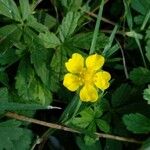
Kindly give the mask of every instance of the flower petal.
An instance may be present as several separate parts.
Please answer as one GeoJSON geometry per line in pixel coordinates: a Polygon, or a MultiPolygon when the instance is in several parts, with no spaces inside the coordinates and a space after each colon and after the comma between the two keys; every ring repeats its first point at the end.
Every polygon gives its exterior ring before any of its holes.
{"type": "Polygon", "coordinates": [[[92,102],[95,102],[98,98],[98,93],[94,86],[88,85],[87,85],[83,86],[83,87],[80,91],[80,97],[81,101],[90,102],[88,101],[92,102]]]}
{"type": "Polygon", "coordinates": [[[69,59],[68,62],[65,63],[65,65],[68,71],[72,73],[80,73],[81,69],[82,70],[84,66],[84,58],[82,57],[83,56],[77,53],[75,53],[71,56],[73,57],[69,59]]]}
{"type": "Polygon", "coordinates": [[[100,69],[103,65],[105,60],[103,56],[102,55],[94,54],[89,56],[88,56],[86,60],[86,67],[92,70],[96,70],[100,69]]]}
{"type": "Polygon", "coordinates": [[[101,72],[97,72],[95,75],[94,80],[95,85],[102,90],[104,90],[108,88],[110,84],[109,81],[111,78],[111,76],[108,72],[104,71],[99,71],[101,72]]]}
{"type": "Polygon", "coordinates": [[[68,73],[64,76],[63,85],[71,91],[76,91],[79,87],[81,84],[80,80],[79,80],[78,76],[74,75],[70,73],[68,73]]]}

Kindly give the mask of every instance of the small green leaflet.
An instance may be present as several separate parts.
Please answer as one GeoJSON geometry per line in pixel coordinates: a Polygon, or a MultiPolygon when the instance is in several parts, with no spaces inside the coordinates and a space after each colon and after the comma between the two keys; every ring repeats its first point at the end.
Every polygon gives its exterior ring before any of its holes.
{"type": "Polygon", "coordinates": [[[130,73],[129,78],[131,79],[134,84],[139,85],[143,85],[150,82],[150,70],[147,69],[142,67],[137,67],[139,68],[134,68],[130,73]]]}
{"type": "Polygon", "coordinates": [[[52,33],[49,32],[45,32],[47,33],[40,33],[39,36],[40,40],[42,41],[45,48],[55,48],[59,46],[61,44],[59,39],[55,34],[51,32],[52,33]]]}
{"type": "Polygon", "coordinates": [[[126,126],[128,130],[132,131],[134,133],[149,133],[150,131],[150,119],[143,115],[138,113],[134,114],[124,115],[123,117],[123,121],[126,126]]]}
{"type": "Polygon", "coordinates": [[[144,90],[143,97],[146,101],[147,99],[148,104],[150,104],[150,86],[148,86],[148,88],[144,90]]]}
{"type": "Polygon", "coordinates": [[[59,36],[62,42],[64,42],[65,39],[69,37],[73,34],[78,24],[78,21],[80,17],[80,13],[78,12],[68,12],[64,18],[61,25],[60,25],[58,30],[59,32],[59,36]]]}

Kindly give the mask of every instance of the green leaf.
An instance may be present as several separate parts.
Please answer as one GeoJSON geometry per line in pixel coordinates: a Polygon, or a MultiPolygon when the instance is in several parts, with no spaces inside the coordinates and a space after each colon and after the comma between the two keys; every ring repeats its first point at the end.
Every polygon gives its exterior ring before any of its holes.
{"type": "Polygon", "coordinates": [[[3,102],[7,102],[9,98],[8,89],[4,87],[2,88],[0,88],[0,103],[3,102]]]}
{"type": "Polygon", "coordinates": [[[17,54],[16,56],[16,49],[12,48],[8,49],[4,52],[2,53],[0,53],[0,64],[3,65],[8,65],[6,64],[10,65],[17,61],[19,57],[18,56],[17,54]]]}
{"type": "Polygon", "coordinates": [[[150,63],[150,26],[146,32],[146,38],[145,36],[146,44],[146,56],[150,63]]]}
{"type": "Polygon", "coordinates": [[[37,42],[39,41],[33,41],[33,43],[31,47],[30,46],[31,58],[31,62],[34,66],[35,70],[37,74],[41,79],[44,84],[46,85],[50,82],[48,81],[49,79],[49,70],[47,68],[46,63],[48,59],[48,50],[43,47],[40,43],[37,42]]]}
{"type": "Polygon", "coordinates": [[[19,149],[23,150],[27,150],[31,148],[31,144],[33,136],[32,132],[31,131],[27,129],[23,129],[23,133],[20,137],[19,142],[18,141],[14,141],[13,143],[14,147],[14,150],[21,150],[19,149]]]}
{"type": "Polygon", "coordinates": [[[51,66],[51,70],[55,72],[57,75],[56,80],[62,80],[63,76],[65,72],[65,63],[67,60],[67,56],[66,51],[64,47],[61,47],[57,49],[54,54],[52,58],[50,66],[51,66]]]}
{"type": "Polygon", "coordinates": [[[29,63],[29,60],[27,59],[23,59],[20,64],[18,70],[18,72],[16,78],[16,88],[18,92],[19,96],[21,96],[23,99],[24,100],[28,102],[35,101],[33,102],[39,103],[45,105],[49,104],[52,100],[52,95],[50,91],[44,86],[39,82],[35,76],[35,73],[33,69],[29,63]]]}
{"type": "Polygon", "coordinates": [[[94,143],[98,140],[97,137],[92,136],[94,137],[87,135],[85,135],[84,140],[86,145],[90,146],[91,145],[96,144],[94,143]]]}
{"type": "Polygon", "coordinates": [[[129,28],[131,31],[133,26],[133,21],[131,11],[129,5],[131,3],[127,2],[129,1],[123,0],[125,8],[125,14],[129,28]]]}
{"type": "Polygon", "coordinates": [[[91,123],[94,118],[94,113],[92,109],[91,108],[87,108],[85,109],[79,113],[80,115],[80,117],[77,117],[73,118],[71,123],[76,126],[81,128],[85,128],[91,123]]]}
{"type": "Polygon", "coordinates": [[[45,32],[47,33],[40,33],[39,36],[40,39],[43,43],[45,48],[55,48],[59,46],[60,45],[60,41],[55,34],[51,32],[52,33],[49,32],[45,32]]]}
{"type": "Polygon", "coordinates": [[[134,68],[130,73],[129,78],[131,79],[134,84],[139,85],[143,85],[150,82],[150,70],[147,69],[142,67],[137,67],[139,68],[134,68]]]}
{"type": "Polygon", "coordinates": [[[128,130],[132,131],[134,133],[146,133],[150,132],[150,119],[141,114],[137,113],[136,114],[132,114],[126,115],[123,116],[123,121],[126,126],[128,130]]]}
{"type": "Polygon", "coordinates": [[[131,3],[132,8],[143,15],[144,15],[148,12],[150,5],[150,1],[148,0],[140,1],[142,0],[132,0],[131,3]]]}
{"type": "Polygon", "coordinates": [[[12,19],[17,21],[21,21],[21,17],[18,9],[14,1],[12,0],[0,0],[0,14],[1,14],[12,19]]]}
{"type": "MultiPolygon", "coordinates": [[[[84,33],[81,33],[74,36],[68,40],[67,41],[67,46],[68,44],[70,49],[71,47],[71,50],[73,46],[74,49],[78,49],[79,48],[88,50],[90,49],[93,36],[93,32],[88,32],[84,33]]],[[[98,51],[104,48],[108,41],[108,39],[103,33],[99,33],[97,39],[96,46],[95,50],[96,48],[96,51],[98,51]]]]}
{"type": "Polygon", "coordinates": [[[78,24],[78,21],[80,17],[80,13],[78,12],[68,12],[64,18],[61,25],[59,27],[58,32],[59,30],[59,35],[62,42],[64,42],[65,39],[70,37],[74,32],[78,24]]]}
{"type": "MultiPolygon", "coordinates": [[[[48,109],[49,107],[50,106],[46,106],[35,104],[25,104],[14,102],[4,102],[5,98],[4,100],[2,99],[3,100],[2,102],[0,98],[0,111],[14,111],[18,110],[16,111],[20,110],[22,111],[26,110],[24,111],[35,110],[48,109]]],[[[8,101],[8,98],[7,99],[8,101]]]]}
{"type": "Polygon", "coordinates": [[[112,101],[112,106],[115,107],[121,106],[119,105],[126,103],[124,102],[131,100],[128,98],[130,98],[132,91],[132,89],[130,85],[126,84],[123,84],[119,87],[118,87],[112,95],[112,99],[111,103],[112,101]]]}
{"type": "Polygon", "coordinates": [[[33,29],[34,30],[35,30],[40,33],[41,32],[47,32],[48,30],[48,28],[44,25],[38,22],[36,18],[33,16],[29,16],[27,21],[27,25],[33,29]]]}
{"type": "Polygon", "coordinates": [[[96,122],[97,125],[101,131],[108,133],[110,131],[110,127],[109,124],[105,121],[101,119],[97,119],[96,122]]]}
{"type": "Polygon", "coordinates": [[[82,4],[82,0],[62,0],[61,3],[67,10],[68,11],[76,11],[80,8],[82,4]]]}
{"type": "Polygon", "coordinates": [[[79,137],[77,137],[76,140],[76,142],[78,146],[80,149],[81,150],[102,150],[102,148],[100,142],[101,141],[96,141],[95,143],[90,145],[86,145],[84,141],[79,137]]]}
{"type": "Polygon", "coordinates": [[[123,148],[121,147],[123,147],[121,142],[114,140],[106,139],[106,142],[104,150],[122,150],[123,148]]]}
{"type": "Polygon", "coordinates": [[[7,38],[12,41],[14,42],[19,40],[21,38],[15,35],[17,35],[16,32],[22,33],[20,31],[21,29],[19,25],[13,24],[9,24],[11,25],[7,25],[0,28],[0,35],[1,41],[2,41],[7,38]]]}
{"type": "Polygon", "coordinates": [[[0,71],[0,81],[3,85],[8,86],[8,79],[9,81],[8,76],[4,71],[0,71]]]}
{"type": "Polygon", "coordinates": [[[0,150],[6,149],[7,150],[16,150],[17,146],[22,145],[20,148],[20,149],[25,150],[28,148],[31,143],[32,135],[30,131],[29,130],[18,127],[21,125],[21,122],[13,120],[7,120],[9,121],[1,122],[0,125],[0,150]],[[27,141],[22,141],[21,139],[21,137],[25,139],[24,136],[25,138],[26,136],[26,140],[29,140],[27,141]],[[24,145],[25,142],[28,145],[24,145]],[[28,139],[27,136],[28,136],[29,136],[28,139]],[[23,142],[22,144],[21,141],[23,142]],[[30,132],[30,135],[29,133],[30,132]]]}
{"type": "Polygon", "coordinates": [[[19,0],[21,11],[22,16],[22,20],[26,20],[27,19],[30,14],[31,16],[31,11],[29,3],[29,0],[19,0]]]}
{"type": "Polygon", "coordinates": [[[148,88],[144,90],[143,97],[144,99],[148,101],[148,104],[150,104],[150,87],[148,87],[148,88]]]}
{"type": "Polygon", "coordinates": [[[0,48],[1,52],[0,52],[2,56],[3,52],[5,55],[5,51],[7,51],[9,49],[16,43],[20,40],[22,32],[20,27],[19,25],[11,24],[12,25],[7,25],[3,27],[0,28],[0,33],[1,43],[0,48]]]}

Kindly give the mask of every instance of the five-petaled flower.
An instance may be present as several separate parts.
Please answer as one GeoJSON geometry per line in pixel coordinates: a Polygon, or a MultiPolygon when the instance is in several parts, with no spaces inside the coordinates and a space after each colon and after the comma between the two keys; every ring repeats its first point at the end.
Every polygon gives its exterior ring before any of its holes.
{"type": "Polygon", "coordinates": [[[103,91],[108,88],[110,84],[109,81],[111,79],[111,75],[108,72],[104,71],[101,69],[104,64],[105,59],[104,58],[102,55],[95,54],[88,56],[84,61],[84,59],[81,54],[75,53],[74,53],[70,59],[65,63],[66,69],[71,73],[67,73],[64,77],[63,85],[68,89],[71,91],[75,91],[79,89],[80,89],[80,97],[81,101],[86,101],[86,102],[90,101],[91,102],[95,102],[98,98],[98,89],[102,90],[103,91]]]}

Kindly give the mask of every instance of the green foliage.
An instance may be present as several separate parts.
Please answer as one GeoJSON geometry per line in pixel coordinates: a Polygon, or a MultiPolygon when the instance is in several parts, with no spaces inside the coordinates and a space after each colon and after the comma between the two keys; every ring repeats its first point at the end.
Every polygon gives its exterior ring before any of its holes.
{"type": "Polygon", "coordinates": [[[111,103],[112,101],[112,106],[116,107],[121,105],[128,101],[130,97],[130,93],[132,92],[132,89],[130,85],[126,84],[122,84],[119,88],[116,89],[112,96],[112,100],[111,103]]]}
{"type": "Polygon", "coordinates": [[[125,124],[126,125],[128,130],[132,131],[134,133],[148,133],[150,130],[150,119],[141,114],[137,113],[136,114],[132,114],[126,115],[123,116],[123,120],[125,124]]]}
{"type": "Polygon", "coordinates": [[[18,21],[22,20],[21,19],[21,17],[18,9],[14,1],[12,0],[7,0],[5,1],[1,0],[0,3],[0,14],[5,15],[3,16],[10,17],[8,18],[18,21]]]}
{"type": "Polygon", "coordinates": [[[60,26],[58,30],[59,30],[59,36],[62,42],[64,42],[65,39],[70,37],[74,32],[78,24],[78,21],[81,15],[79,14],[81,13],[75,12],[68,12],[64,18],[61,25],[60,26]]]}
{"type": "MultiPolygon", "coordinates": [[[[38,102],[44,105],[45,105],[49,104],[52,100],[52,95],[50,91],[43,85],[42,85],[38,79],[37,77],[36,79],[35,73],[33,69],[29,63],[28,64],[28,59],[24,59],[26,60],[22,60],[19,66],[18,71],[16,78],[16,88],[18,91],[19,96],[20,96],[26,101],[33,101],[38,102]]],[[[45,73],[44,71],[43,73],[45,73]]]]}
{"type": "MultiPolygon", "coordinates": [[[[148,150],[150,144],[148,136],[150,132],[150,104],[150,70],[150,12],[149,8],[150,4],[149,0],[118,0],[114,3],[108,1],[103,8],[104,0],[100,1],[66,0],[41,1],[33,0],[0,0],[0,82],[0,149],[13,150],[24,150],[33,149],[35,143],[37,149],[42,149],[44,145],[47,149],[51,148],[51,142],[57,143],[56,140],[49,141],[49,135],[54,133],[54,137],[63,138],[60,144],[64,144],[62,149],[66,149],[65,145],[71,144],[73,146],[78,146],[80,150],[91,149],[96,150],[100,149],[109,150],[119,150],[136,148],[130,143],[125,143],[114,140],[106,139],[100,139],[93,133],[98,132],[103,132],[120,136],[142,139],[144,141],[141,149],[148,150]],[[105,57],[104,70],[110,72],[111,76],[110,86],[108,90],[100,92],[98,101],[94,103],[81,102],[79,98],[79,90],[76,94],[67,90],[63,85],[63,79],[66,72],[65,62],[71,57],[73,53],[79,53],[86,57],[91,53],[90,49],[96,53],[103,55],[105,57]],[[66,144],[62,143],[64,139],[63,135],[68,133],[54,132],[53,128],[45,132],[42,126],[36,130],[38,127],[27,122],[16,121],[6,117],[5,114],[9,111],[34,118],[36,113],[36,119],[53,122],[79,130],[82,134],[75,134],[65,140],[66,144]],[[62,108],[61,112],[50,110],[42,111],[51,108],[50,104],[58,105],[62,108]],[[35,138],[40,135],[39,139],[44,139],[49,142],[41,142],[39,145],[35,138]],[[91,46],[92,41],[96,41],[96,43],[91,46]],[[97,13],[100,7],[99,16],[97,13]],[[29,124],[31,129],[27,129],[29,124]]],[[[138,144],[137,149],[141,148],[138,144]]]]}
{"type": "Polygon", "coordinates": [[[79,137],[77,137],[76,141],[78,146],[80,149],[81,150],[92,150],[90,149],[97,150],[101,150],[102,148],[100,142],[98,141],[95,143],[90,145],[86,145],[83,140],[79,137]]]}
{"type": "Polygon", "coordinates": [[[139,85],[143,85],[150,82],[150,70],[147,69],[142,67],[138,67],[140,68],[134,68],[130,73],[130,78],[134,84],[139,85]]]}
{"type": "Polygon", "coordinates": [[[72,124],[76,126],[84,129],[87,128],[88,131],[92,131],[95,132],[96,130],[96,125],[101,131],[108,132],[109,132],[110,128],[108,123],[104,120],[99,118],[102,116],[102,112],[99,108],[95,107],[94,109],[91,108],[87,108],[80,112],[79,115],[81,116],[73,118],[71,122],[72,124]]]}
{"type": "Polygon", "coordinates": [[[21,122],[19,121],[11,120],[7,120],[9,121],[1,122],[0,125],[0,150],[7,149],[5,150],[10,150],[10,149],[14,150],[18,150],[20,149],[24,150],[29,149],[31,142],[32,136],[32,132],[30,130],[19,127],[21,124],[21,122]],[[21,142],[18,142],[19,141],[21,142]]]}
{"type": "Polygon", "coordinates": [[[150,31],[148,27],[148,30],[146,32],[146,37],[145,38],[147,43],[146,44],[146,56],[150,63],[150,31]]]}
{"type": "Polygon", "coordinates": [[[55,48],[59,46],[60,45],[60,41],[54,33],[47,32],[44,34],[45,33],[41,33],[40,32],[39,37],[43,42],[43,46],[44,44],[45,48],[55,48]]]}
{"type": "Polygon", "coordinates": [[[148,88],[144,90],[143,97],[144,99],[148,101],[148,104],[150,104],[150,87],[148,87],[148,88]]]}

